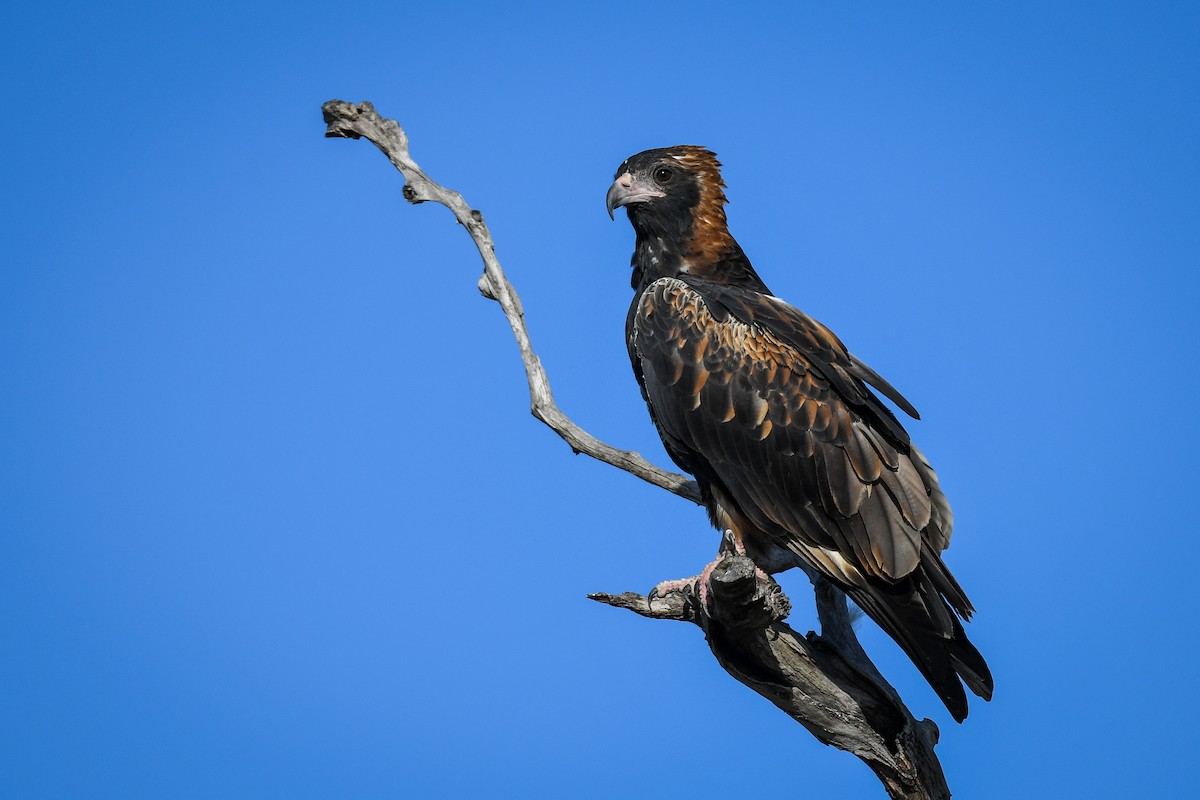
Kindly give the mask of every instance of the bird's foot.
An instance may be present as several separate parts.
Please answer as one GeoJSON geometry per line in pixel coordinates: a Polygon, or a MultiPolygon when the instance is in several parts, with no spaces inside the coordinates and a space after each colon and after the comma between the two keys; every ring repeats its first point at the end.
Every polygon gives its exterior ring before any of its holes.
{"type": "MultiPolygon", "coordinates": [[[[691,602],[698,601],[697,605],[701,613],[711,617],[709,583],[715,569],[729,555],[748,557],[747,549],[743,541],[730,530],[726,530],[723,535],[717,558],[705,566],[698,576],[664,581],[653,587],[647,597],[648,602],[658,598],[663,598],[674,592],[680,592],[691,602]]],[[[756,565],[755,570],[759,578],[769,579],[768,574],[756,565]]]]}
{"type": "Polygon", "coordinates": [[[689,597],[695,593],[695,587],[698,577],[694,577],[669,580],[663,581],[654,586],[648,594],[647,599],[652,601],[657,598],[662,598],[674,592],[679,592],[689,597]]]}
{"type": "Polygon", "coordinates": [[[720,555],[717,559],[706,565],[699,575],[688,578],[669,580],[657,584],[649,593],[648,600],[664,597],[673,592],[682,592],[689,601],[698,600],[697,604],[701,612],[707,615],[709,611],[710,598],[709,593],[709,581],[713,572],[723,559],[720,555]]]}

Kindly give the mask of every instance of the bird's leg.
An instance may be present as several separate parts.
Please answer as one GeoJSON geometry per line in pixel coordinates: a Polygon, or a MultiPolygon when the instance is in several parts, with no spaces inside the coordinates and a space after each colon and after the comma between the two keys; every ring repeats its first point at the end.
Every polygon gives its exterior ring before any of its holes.
{"type": "Polygon", "coordinates": [[[747,556],[747,550],[741,537],[736,534],[733,529],[727,529],[723,532],[721,544],[719,548],[719,555],[723,555],[731,552],[737,555],[747,556]]]}

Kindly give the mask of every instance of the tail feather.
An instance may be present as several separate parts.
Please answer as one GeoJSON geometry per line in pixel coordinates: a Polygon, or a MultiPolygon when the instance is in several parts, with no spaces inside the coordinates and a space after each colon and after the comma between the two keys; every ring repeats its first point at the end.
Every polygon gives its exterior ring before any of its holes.
{"type": "Polygon", "coordinates": [[[955,669],[962,679],[973,692],[986,701],[991,701],[994,687],[993,679],[989,668],[981,654],[967,638],[961,624],[955,619],[955,634],[952,640],[953,646],[949,653],[955,669]]]}
{"type": "Polygon", "coordinates": [[[982,656],[967,638],[961,623],[921,568],[907,579],[893,586],[852,587],[848,591],[850,597],[901,646],[944,703],[954,719],[960,723],[967,717],[968,708],[963,682],[973,693],[989,701],[993,690],[992,676],[982,656]]]}

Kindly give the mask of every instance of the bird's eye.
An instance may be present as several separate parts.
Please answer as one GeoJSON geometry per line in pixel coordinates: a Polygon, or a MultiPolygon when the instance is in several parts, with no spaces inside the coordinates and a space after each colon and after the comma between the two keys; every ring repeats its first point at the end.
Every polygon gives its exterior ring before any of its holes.
{"type": "Polygon", "coordinates": [[[673,171],[666,167],[660,167],[654,171],[653,178],[657,184],[664,185],[669,183],[673,176],[673,171]]]}

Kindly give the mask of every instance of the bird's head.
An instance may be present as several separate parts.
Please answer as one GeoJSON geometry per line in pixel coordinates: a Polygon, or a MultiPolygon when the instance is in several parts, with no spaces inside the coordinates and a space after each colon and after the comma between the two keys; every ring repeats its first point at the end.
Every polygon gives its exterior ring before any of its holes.
{"type": "Polygon", "coordinates": [[[682,145],[643,151],[625,160],[617,170],[615,179],[607,194],[607,207],[611,218],[618,207],[625,207],[635,228],[676,227],[680,220],[690,220],[699,212],[719,212],[720,222],[724,223],[723,207],[726,201],[718,162],[714,153],[698,146],[682,145]]]}
{"type": "Polygon", "coordinates": [[[634,258],[633,286],[659,277],[684,273],[724,282],[745,281],[757,288],[763,286],[728,229],[724,207],[727,201],[718,161],[714,153],[699,146],[681,145],[644,151],[629,158],[619,167],[606,199],[610,217],[617,208],[624,207],[637,234],[634,258]]]}

